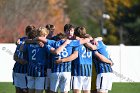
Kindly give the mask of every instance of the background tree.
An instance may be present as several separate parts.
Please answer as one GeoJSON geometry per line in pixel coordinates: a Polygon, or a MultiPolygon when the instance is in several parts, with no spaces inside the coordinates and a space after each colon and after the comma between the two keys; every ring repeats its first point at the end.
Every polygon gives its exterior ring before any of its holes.
{"type": "Polygon", "coordinates": [[[53,24],[56,26],[56,30],[55,34],[61,31],[63,31],[63,25],[68,21],[67,19],[69,18],[65,17],[64,16],[64,9],[63,9],[65,5],[65,0],[0,0],[0,36],[0,42],[14,42],[16,41],[18,37],[20,37],[24,35],[24,30],[26,26],[32,24],[36,26],[36,27],[43,26],[44,26],[49,23],[52,24],[53,24]]]}
{"type": "Polygon", "coordinates": [[[9,0],[0,0],[0,42],[13,42],[17,40],[17,38],[24,35],[24,30],[26,26],[32,24],[36,26],[36,27],[43,26],[44,26],[49,23],[54,25],[56,26],[56,30],[55,34],[60,33],[58,32],[63,32],[63,27],[65,23],[71,23],[75,25],[76,26],[83,26],[87,28],[88,33],[94,37],[101,36],[103,36],[106,44],[116,45],[122,43],[126,45],[139,45],[140,43],[140,37],[139,39],[140,30],[139,26],[140,22],[140,14],[139,10],[140,6],[140,0],[38,0],[9,0]],[[103,18],[103,14],[108,14],[110,17],[109,21],[103,18]],[[103,34],[102,31],[103,27],[107,29],[107,34],[103,34]]]}

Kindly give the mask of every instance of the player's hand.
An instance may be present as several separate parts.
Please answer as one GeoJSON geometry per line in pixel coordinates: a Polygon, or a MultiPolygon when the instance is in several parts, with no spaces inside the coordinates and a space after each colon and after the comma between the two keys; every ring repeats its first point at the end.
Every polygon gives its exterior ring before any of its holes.
{"type": "Polygon", "coordinates": [[[76,36],[76,38],[75,36],[76,40],[80,40],[81,38],[76,36]]]}
{"type": "Polygon", "coordinates": [[[112,62],[109,64],[112,66],[115,64],[112,62]]]}
{"type": "Polygon", "coordinates": [[[19,38],[16,42],[16,44],[20,44],[20,40],[19,38]]]}
{"type": "Polygon", "coordinates": [[[57,64],[62,63],[62,59],[59,59],[54,62],[57,64]]]}
{"type": "Polygon", "coordinates": [[[67,39],[65,42],[65,44],[68,44],[72,41],[68,39],[67,39]]]}
{"type": "Polygon", "coordinates": [[[38,43],[40,47],[44,47],[44,43],[42,42],[38,42],[38,43]]]}
{"type": "Polygon", "coordinates": [[[97,37],[98,41],[102,41],[104,39],[101,37],[97,37]]]}
{"type": "Polygon", "coordinates": [[[20,59],[19,63],[23,65],[28,63],[27,62],[27,61],[23,59],[20,59]]]}
{"type": "Polygon", "coordinates": [[[92,44],[97,45],[98,45],[98,41],[94,39],[94,40],[91,41],[92,44]]]}
{"type": "Polygon", "coordinates": [[[89,40],[93,40],[92,36],[88,34],[86,34],[85,37],[91,39],[89,40]]]}
{"type": "Polygon", "coordinates": [[[94,38],[94,41],[93,39],[92,44],[97,45],[98,45],[98,41],[102,41],[104,39],[101,37],[96,37],[98,38],[94,38]]]}
{"type": "Polygon", "coordinates": [[[46,41],[46,37],[36,37],[36,41],[37,40],[41,41],[45,39],[46,41]]]}

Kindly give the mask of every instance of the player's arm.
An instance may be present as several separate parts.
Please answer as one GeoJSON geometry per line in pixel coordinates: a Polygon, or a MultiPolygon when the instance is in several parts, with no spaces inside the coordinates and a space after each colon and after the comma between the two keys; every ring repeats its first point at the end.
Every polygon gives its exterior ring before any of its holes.
{"type": "Polygon", "coordinates": [[[56,62],[57,64],[65,62],[67,62],[75,60],[78,56],[78,51],[74,51],[73,54],[72,54],[68,57],[56,60],[56,62]]]}
{"type": "MultiPolygon", "coordinates": [[[[23,52],[23,56],[28,54],[26,53],[27,51],[27,47],[25,43],[21,45],[19,50],[22,54],[23,52]]],[[[19,62],[21,64],[27,64],[27,59],[20,58],[19,57],[17,62],[19,62]]]]}
{"type": "MultiPolygon", "coordinates": [[[[36,39],[29,39],[25,40],[26,45],[27,44],[32,44],[37,43],[41,46],[39,47],[44,47],[44,42],[40,41],[35,38],[36,39]]],[[[47,40],[46,39],[46,41],[47,41],[47,40]]]]}
{"type": "Polygon", "coordinates": [[[36,41],[40,41],[44,43],[48,42],[47,41],[46,37],[36,37],[35,39],[36,41]]]}
{"type": "Polygon", "coordinates": [[[17,62],[21,64],[26,64],[28,62],[26,60],[19,58],[17,54],[15,52],[14,55],[13,59],[17,62]]]}
{"type": "Polygon", "coordinates": [[[97,49],[98,41],[102,41],[104,39],[101,37],[97,37],[93,39],[93,41],[92,39],[90,43],[85,43],[84,45],[88,48],[92,50],[96,50],[97,49]]]}
{"type": "Polygon", "coordinates": [[[84,44],[90,42],[91,38],[77,38],[79,37],[75,38],[80,41],[80,44],[84,44]]]}
{"type": "Polygon", "coordinates": [[[20,44],[20,40],[19,38],[16,42],[16,45],[19,45],[20,44]]]}
{"type": "Polygon", "coordinates": [[[28,61],[24,59],[20,59],[18,62],[23,65],[28,63],[28,61]]]}
{"type": "Polygon", "coordinates": [[[86,47],[92,50],[96,50],[97,48],[97,46],[90,43],[83,44],[86,46],[86,47]]]}
{"type": "Polygon", "coordinates": [[[112,61],[108,59],[97,51],[96,50],[95,54],[97,58],[99,58],[102,62],[109,63],[112,67],[113,63],[112,61]]]}
{"type": "Polygon", "coordinates": [[[18,61],[19,61],[18,56],[16,53],[14,53],[13,60],[18,61]]]}
{"type": "Polygon", "coordinates": [[[33,39],[29,39],[25,40],[25,43],[28,44],[41,42],[46,43],[47,41],[48,40],[44,37],[37,37],[33,39]]]}
{"type": "Polygon", "coordinates": [[[61,52],[62,52],[65,47],[72,41],[67,39],[63,44],[56,49],[55,48],[51,48],[50,52],[57,55],[61,52]]]}

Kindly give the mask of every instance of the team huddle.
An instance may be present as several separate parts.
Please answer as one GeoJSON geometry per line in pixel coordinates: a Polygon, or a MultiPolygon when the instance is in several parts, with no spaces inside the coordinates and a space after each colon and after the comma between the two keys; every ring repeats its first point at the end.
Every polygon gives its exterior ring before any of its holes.
{"type": "Polygon", "coordinates": [[[16,43],[17,46],[14,55],[15,64],[13,68],[13,84],[15,85],[16,89],[16,93],[41,93],[45,90],[46,93],[54,93],[59,91],[61,92],[68,93],[71,89],[75,93],[79,93],[82,91],[85,93],[91,93],[89,92],[98,93],[108,93],[108,90],[111,90],[112,84],[112,69],[111,67],[113,63],[111,59],[107,50],[107,47],[103,42],[101,37],[93,38],[88,34],[87,35],[86,30],[84,27],[80,27],[80,26],[75,28],[74,26],[70,24],[66,24],[64,27],[64,33],[60,33],[55,36],[54,37],[55,26],[47,23],[46,27],[41,27],[37,28],[35,27],[36,26],[30,25],[25,28],[25,33],[27,35],[23,37],[18,39],[16,43]]]}

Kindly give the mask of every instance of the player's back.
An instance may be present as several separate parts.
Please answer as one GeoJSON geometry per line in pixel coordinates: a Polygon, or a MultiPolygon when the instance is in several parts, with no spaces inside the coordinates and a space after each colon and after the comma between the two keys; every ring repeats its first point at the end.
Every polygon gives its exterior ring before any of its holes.
{"type": "MultiPolygon", "coordinates": [[[[24,44],[26,38],[27,40],[27,37],[23,37],[18,40],[20,40],[19,45],[18,43],[15,51],[15,55],[19,56],[18,57],[18,58],[23,59],[25,59],[26,61],[27,57],[25,54],[24,55],[22,51],[20,51],[20,48],[22,44],[24,44]]],[[[18,62],[17,61],[14,65],[13,70],[14,72],[19,73],[26,73],[27,71],[27,64],[21,64],[18,62]]]]}
{"type": "Polygon", "coordinates": [[[92,52],[87,48],[83,45],[81,45],[77,47],[73,50],[79,51],[78,52],[78,58],[77,58],[73,61],[72,74],[74,76],[91,76],[92,68],[92,52]]]}
{"type": "Polygon", "coordinates": [[[98,41],[98,44],[100,47],[97,51],[101,54],[105,56],[106,58],[110,59],[109,53],[107,49],[107,47],[102,41],[98,41]]]}
{"type": "MultiPolygon", "coordinates": [[[[100,60],[95,56],[94,57],[93,56],[96,68],[96,71],[99,75],[99,73],[103,73],[112,72],[112,69],[109,63],[106,63],[100,60]]],[[[99,48],[97,50],[98,52],[110,60],[111,60],[110,56],[108,52],[107,47],[102,41],[98,41],[98,46],[99,48]]],[[[94,55],[94,54],[93,53],[93,55],[94,55]]]]}
{"type": "Polygon", "coordinates": [[[29,60],[29,64],[31,61],[31,64],[44,65],[46,65],[46,61],[47,51],[46,46],[42,47],[39,46],[41,45],[35,44],[29,44],[28,47],[29,60]]]}
{"type": "Polygon", "coordinates": [[[29,57],[28,56],[29,60],[28,73],[29,76],[38,76],[36,77],[41,76],[45,76],[45,71],[43,71],[47,69],[47,55],[48,51],[47,50],[46,45],[43,47],[41,47],[37,44],[30,44],[28,45],[27,46],[28,55],[29,57]]]}

